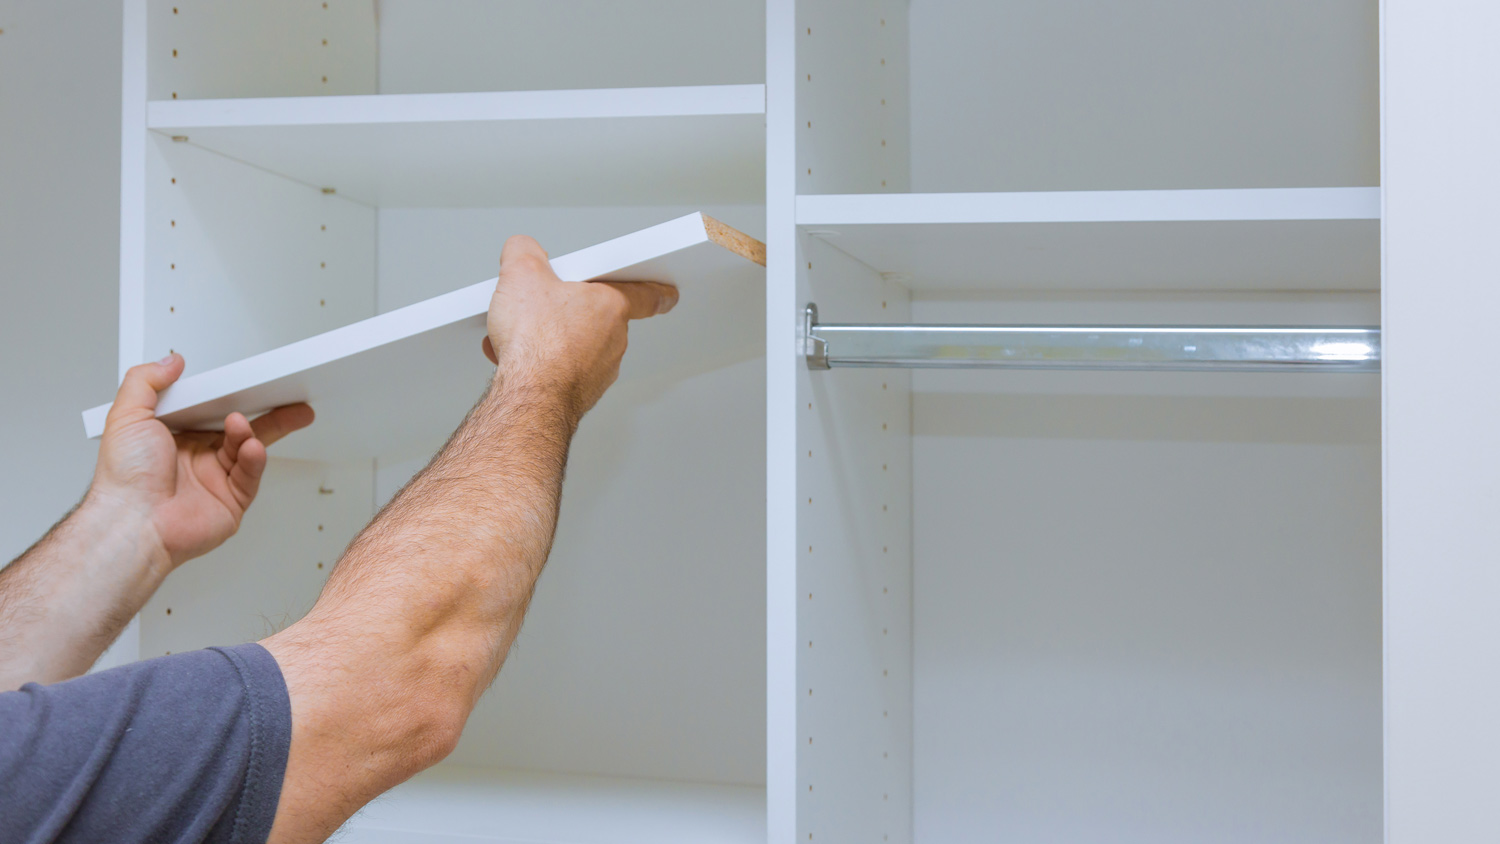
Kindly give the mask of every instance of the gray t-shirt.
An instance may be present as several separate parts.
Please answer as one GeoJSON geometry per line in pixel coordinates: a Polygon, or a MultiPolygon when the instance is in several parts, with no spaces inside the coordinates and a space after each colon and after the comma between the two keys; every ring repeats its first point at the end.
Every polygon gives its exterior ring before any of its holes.
{"type": "Polygon", "coordinates": [[[274,658],[257,643],[160,657],[48,686],[32,684],[0,695],[0,841],[6,844],[63,842],[264,844],[269,834],[279,798],[290,746],[291,710],[284,679],[274,658]]]}

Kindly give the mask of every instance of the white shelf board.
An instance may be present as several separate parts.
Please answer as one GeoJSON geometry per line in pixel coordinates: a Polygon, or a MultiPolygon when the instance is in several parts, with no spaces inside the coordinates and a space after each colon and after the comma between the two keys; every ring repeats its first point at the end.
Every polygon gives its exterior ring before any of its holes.
{"type": "Polygon", "coordinates": [[[349,844],[476,844],[486,842],[514,844],[755,844],[764,844],[766,832],[764,787],[673,782],[438,766],[385,794],[345,825],[338,839],[349,844]]]}
{"type": "MultiPolygon", "coordinates": [[[[329,459],[398,455],[404,447],[429,443],[455,428],[495,371],[479,352],[495,278],[475,284],[182,379],[160,395],[156,415],[175,429],[219,429],[226,414],[237,410],[251,416],[282,404],[305,401],[313,405],[319,421],[276,447],[277,456],[329,459]]],[[[552,266],[562,280],[652,280],[678,284],[682,297],[673,313],[634,325],[629,362],[651,366],[653,374],[671,377],[723,365],[725,354],[759,355],[764,347],[759,332],[737,331],[735,314],[748,294],[758,299],[764,285],[764,253],[760,244],[697,212],[553,259],[552,266]]],[[[108,410],[107,403],[83,412],[87,436],[100,436],[108,410]]]]}
{"type": "Polygon", "coordinates": [[[1277,189],[914,194],[807,195],[797,197],[798,227],[916,290],[1088,289],[1093,290],[1375,290],[1379,283],[1380,188],[1297,188],[1277,189]]]}
{"type": "Polygon", "coordinates": [[[685,87],[152,101],[147,108],[147,128],[320,189],[330,187],[354,201],[382,207],[461,207],[759,202],[764,192],[764,85],[718,85],[685,87]]]}

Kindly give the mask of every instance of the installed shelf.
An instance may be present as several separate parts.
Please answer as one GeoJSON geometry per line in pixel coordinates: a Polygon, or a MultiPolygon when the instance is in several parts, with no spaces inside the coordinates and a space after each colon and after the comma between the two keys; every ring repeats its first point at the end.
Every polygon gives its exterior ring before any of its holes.
{"type": "Polygon", "coordinates": [[[376,207],[462,207],[760,202],[764,191],[764,85],[720,85],[680,87],[246,99],[154,101],[148,104],[147,129],[319,188],[333,188],[339,195],[376,207]]]}
{"type": "MultiPolygon", "coordinates": [[[[403,448],[439,440],[456,427],[495,371],[479,352],[495,278],[491,279],[182,379],[160,395],[156,415],[175,429],[217,428],[233,410],[252,416],[276,406],[305,400],[313,405],[319,421],[276,447],[278,456],[324,459],[400,454],[403,448]]],[[[765,252],[761,243],[702,214],[694,213],[551,260],[552,266],[562,280],[664,281],[678,285],[682,295],[673,313],[633,325],[628,361],[659,375],[685,375],[762,353],[763,341],[759,327],[734,318],[750,299],[763,303],[765,252]]],[[[109,404],[83,412],[84,424],[89,437],[101,435],[109,404]]]]}
{"type": "Polygon", "coordinates": [[[899,275],[901,283],[915,290],[1081,289],[1086,290],[1373,290],[1379,289],[1380,188],[1276,189],[924,194],[805,195],[797,197],[797,223],[803,232],[821,239],[880,271],[899,275]]]}
{"type": "Polygon", "coordinates": [[[574,844],[762,844],[765,840],[765,789],[758,786],[740,786],[520,772],[501,772],[445,766],[423,774],[384,795],[345,826],[339,840],[352,844],[375,844],[511,842],[574,844]]]}

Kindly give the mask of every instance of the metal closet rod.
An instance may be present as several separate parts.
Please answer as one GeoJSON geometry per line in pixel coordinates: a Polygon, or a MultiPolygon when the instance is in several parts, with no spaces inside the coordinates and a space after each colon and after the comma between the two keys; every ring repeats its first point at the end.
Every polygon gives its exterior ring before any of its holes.
{"type": "Polygon", "coordinates": [[[816,305],[809,303],[804,313],[804,349],[809,369],[842,367],[1188,371],[1368,372],[1380,372],[1381,329],[1372,327],[1020,326],[951,325],[821,324],[816,305]]]}

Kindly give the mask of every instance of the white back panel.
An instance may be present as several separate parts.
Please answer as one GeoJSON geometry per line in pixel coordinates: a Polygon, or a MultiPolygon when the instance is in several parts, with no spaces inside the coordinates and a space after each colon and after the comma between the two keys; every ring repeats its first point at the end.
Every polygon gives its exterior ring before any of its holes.
{"type": "Polygon", "coordinates": [[[298,620],[310,607],[345,546],[370,518],[374,498],[372,466],[369,462],[338,464],[272,458],[255,502],[247,513],[239,532],[219,549],[176,570],[141,612],[141,656],[152,657],[215,645],[226,645],[258,640],[298,620]]]}
{"type": "MultiPolygon", "coordinates": [[[[911,587],[910,372],[855,369],[813,373],[803,367],[798,376],[797,507],[798,635],[797,840],[845,842],[911,841],[911,587]]],[[[840,320],[901,322],[909,317],[908,293],[850,258],[811,238],[801,237],[800,293],[840,320]]]]}
{"type": "Polygon", "coordinates": [[[376,93],[376,0],[254,0],[250,2],[224,2],[220,0],[148,0],[148,98],[154,100],[212,98],[299,96],[376,93]]]}
{"type": "Polygon", "coordinates": [[[367,207],[168,138],[152,134],[146,145],[145,359],[156,360],[174,349],[185,356],[189,375],[374,315],[375,212],[367,207]]]}
{"type": "MultiPolygon", "coordinates": [[[[761,785],[765,778],[764,361],[759,356],[716,371],[677,380],[633,367],[628,353],[621,379],[584,421],[571,450],[557,539],[523,631],[499,679],[472,716],[452,763],[490,767],[761,785]]],[[[383,502],[426,462],[420,459],[380,466],[379,496],[383,502]]],[[[746,320],[761,323],[759,307],[747,309],[746,320]]]]}
{"type": "Polygon", "coordinates": [[[380,93],[413,93],[754,83],[764,82],[764,3],[753,0],[546,0],[542,2],[495,2],[491,0],[383,0],[380,4],[380,93]]]}
{"type": "MultiPolygon", "coordinates": [[[[1378,841],[1381,826],[1379,429],[1374,378],[1272,376],[1068,373],[1017,379],[1037,373],[919,373],[914,401],[915,663],[915,826],[920,841],[1046,840],[1144,842],[1378,841]]],[[[916,322],[1068,321],[1156,314],[1160,321],[1284,321],[1370,317],[1373,302],[1333,297],[1308,301],[917,301],[916,322]]]]}
{"type": "Polygon", "coordinates": [[[961,191],[1330,186],[1378,184],[1378,3],[1374,0],[1273,0],[1251,3],[1228,0],[1145,0],[1126,4],[1096,0],[913,0],[910,11],[912,190],[961,191]]]}

